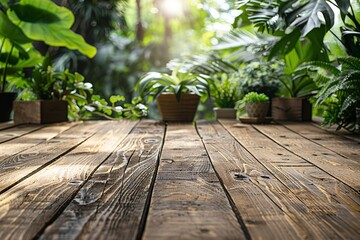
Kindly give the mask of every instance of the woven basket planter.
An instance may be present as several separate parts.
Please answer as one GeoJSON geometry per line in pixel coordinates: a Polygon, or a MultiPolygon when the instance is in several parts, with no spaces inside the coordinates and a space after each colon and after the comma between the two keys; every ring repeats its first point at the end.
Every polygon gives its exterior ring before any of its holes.
{"type": "Polygon", "coordinates": [[[268,112],[269,106],[269,102],[253,102],[249,103],[245,103],[247,104],[245,105],[246,111],[249,117],[254,117],[262,119],[265,118],[268,112]]]}
{"type": "Polygon", "coordinates": [[[194,119],[200,99],[199,95],[193,94],[183,93],[179,102],[177,100],[175,94],[170,94],[165,93],[160,95],[157,99],[158,109],[161,114],[164,121],[173,121],[190,122],[194,119]]]}

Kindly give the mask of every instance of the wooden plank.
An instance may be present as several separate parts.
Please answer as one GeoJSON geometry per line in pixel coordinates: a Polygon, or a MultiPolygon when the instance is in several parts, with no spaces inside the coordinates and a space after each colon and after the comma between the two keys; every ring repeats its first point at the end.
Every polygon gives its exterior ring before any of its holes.
{"type": "MultiPolygon", "coordinates": [[[[311,238],[313,237],[321,239],[356,239],[360,234],[360,199],[359,194],[352,189],[315,166],[308,163],[304,164],[305,160],[298,156],[293,154],[283,147],[262,134],[256,129],[249,125],[241,124],[235,121],[229,121],[221,120],[221,122],[233,137],[253,155],[266,169],[287,188],[279,187],[282,185],[273,185],[268,181],[261,179],[263,188],[267,195],[300,226],[308,226],[306,230],[312,232],[311,238]]],[[[255,169],[255,173],[259,170],[255,169]]],[[[256,128],[261,127],[257,125],[256,128]]],[[[274,126],[270,125],[269,128],[274,126]]]]}
{"type": "Polygon", "coordinates": [[[6,122],[0,122],[0,130],[6,129],[9,128],[16,126],[15,125],[13,121],[10,121],[6,122]]]}
{"type": "Polygon", "coordinates": [[[0,147],[5,153],[0,155],[0,194],[17,183],[42,168],[50,164],[62,155],[68,152],[91,136],[97,128],[102,128],[105,123],[87,122],[68,130],[53,138],[41,144],[29,148],[32,145],[44,140],[49,137],[53,137],[58,131],[63,130],[67,127],[73,126],[73,124],[69,124],[40,129],[40,130],[26,135],[22,137],[3,143],[0,147]],[[28,149],[17,154],[16,151],[22,150],[23,147],[28,149]],[[15,154],[13,156],[7,157],[7,152],[10,156],[12,150],[15,154]],[[3,146],[6,149],[2,149],[3,146]]]}
{"type": "Polygon", "coordinates": [[[360,142],[357,142],[350,139],[339,136],[338,134],[330,133],[327,131],[317,127],[311,124],[298,122],[296,123],[282,123],[285,127],[302,136],[314,142],[315,143],[324,147],[331,151],[332,151],[351,161],[358,163],[358,166],[360,166],[360,142]]]}
{"type": "MultiPolygon", "coordinates": [[[[296,226],[295,222],[278,206],[274,200],[272,195],[267,196],[264,182],[271,186],[284,189],[285,187],[265,168],[244,148],[217,122],[197,122],[197,126],[199,133],[202,138],[215,170],[220,177],[240,214],[249,232],[252,239],[301,239],[303,235],[312,236],[312,233],[304,226],[296,226]]],[[[291,198],[297,198],[293,196],[288,196],[291,198]]]]}
{"type": "Polygon", "coordinates": [[[37,130],[45,126],[43,125],[18,125],[18,126],[0,131],[0,143],[2,143],[11,140],[29,133],[37,130]]]}
{"type": "Polygon", "coordinates": [[[7,158],[39,144],[47,141],[55,137],[59,134],[72,127],[76,125],[76,123],[61,123],[57,124],[49,125],[37,131],[30,133],[18,138],[5,142],[0,145],[0,167],[2,161],[7,158]]]}
{"type": "Polygon", "coordinates": [[[300,156],[307,161],[315,165],[346,184],[351,187],[360,194],[360,161],[346,158],[326,148],[306,139],[300,135],[287,129],[283,126],[279,125],[257,125],[256,128],[277,143],[281,145],[290,151],[300,156]]]}
{"type": "Polygon", "coordinates": [[[142,121],[117,148],[109,158],[101,165],[90,179],[78,193],[74,199],[59,217],[49,226],[41,237],[41,239],[126,239],[136,239],[141,224],[143,212],[144,211],[151,184],[157,164],[161,148],[164,134],[164,126],[152,121],[142,121]]]}
{"type": "Polygon", "coordinates": [[[153,192],[147,221],[143,239],[245,239],[245,235],[231,207],[217,176],[214,172],[209,159],[202,143],[194,127],[190,124],[169,124],[167,128],[166,137],[161,157],[159,169],[153,192]]]}
{"type": "Polygon", "coordinates": [[[32,239],[71,201],[78,191],[84,184],[95,170],[108,158],[119,143],[124,139],[137,122],[131,121],[108,121],[99,131],[80,145],[75,149],[52,164],[46,167],[2,194],[0,196],[0,239],[32,239]]]}
{"type": "Polygon", "coordinates": [[[312,122],[313,120],[312,125],[316,127],[326,131],[330,133],[335,134],[340,136],[360,143],[360,135],[350,132],[347,130],[343,128],[336,130],[338,126],[337,125],[327,126],[322,126],[321,123],[322,123],[324,119],[321,117],[315,117],[313,115],[312,122]]]}

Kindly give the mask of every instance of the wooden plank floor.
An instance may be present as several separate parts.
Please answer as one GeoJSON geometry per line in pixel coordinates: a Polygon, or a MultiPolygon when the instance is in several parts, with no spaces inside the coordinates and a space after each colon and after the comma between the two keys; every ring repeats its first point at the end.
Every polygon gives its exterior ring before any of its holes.
{"type": "Polygon", "coordinates": [[[126,239],[249,239],[360,239],[360,141],[322,128],[313,123],[288,123],[261,125],[246,125],[234,120],[199,121],[195,124],[185,123],[174,123],[166,124],[152,120],[124,121],[96,121],[39,125],[15,125],[11,123],[0,123],[0,239],[126,239]]]}

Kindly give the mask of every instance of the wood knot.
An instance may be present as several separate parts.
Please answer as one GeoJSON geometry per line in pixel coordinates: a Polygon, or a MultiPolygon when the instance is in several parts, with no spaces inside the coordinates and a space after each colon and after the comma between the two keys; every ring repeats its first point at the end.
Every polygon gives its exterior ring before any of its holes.
{"type": "Polygon", "coordinates": [[[243,180],[248,178],[245,174],[239,173],[235,173],[234,175],[234,179],[239,180],[243,180]]]}

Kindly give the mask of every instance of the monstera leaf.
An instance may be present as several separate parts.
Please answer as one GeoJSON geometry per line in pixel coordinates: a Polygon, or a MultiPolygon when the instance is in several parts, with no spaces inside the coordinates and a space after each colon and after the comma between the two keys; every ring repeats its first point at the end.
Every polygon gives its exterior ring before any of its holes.
{"type": "Polygon", "coordinates": [[[327,30],[333,26],[334,22],[334,12],[325,0],[310,0],[306,2],[299,0],[286,1],[287,2],[280,5],[279,11],[280,15],[284,16],[287,24],[290,28],[297,27],[301,30],[302,36],[305,36],[315,28],[319,28],[323,24],[326,26],[327,30]],[[319,16],[321,13],[323,21],[319,16]]]}
{"type": "Polygon", "coordinates": [[[82,36],[75,33],[70,29],[74,22],[74,16],[71,11],[63,7],[58,6],[49,0],[20,0],[20,2],[11,6],[7,11],[7,15],[9,19],[14,25],[19,26],[25,35],[32,40],[42,41],[51,46],[57,46],[79,51],[89,57],[93,57],[96,53],[96,48],[86,43],[82,36]]]}

